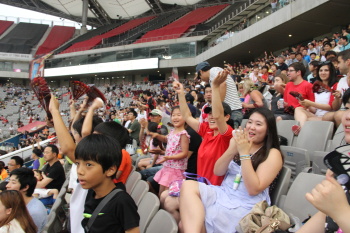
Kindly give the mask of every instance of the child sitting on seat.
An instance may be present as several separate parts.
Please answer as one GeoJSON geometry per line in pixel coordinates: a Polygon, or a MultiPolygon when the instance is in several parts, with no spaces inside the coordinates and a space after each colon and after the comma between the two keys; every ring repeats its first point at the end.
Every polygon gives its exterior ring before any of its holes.
{"type": "MultiPolygon", "coordinates": [[[[42,198],[46,198],[50,196],[53,196],[53,198],[55,201],[57,197],[59,192],[57,189],[52,189],[36,188],[33,193],[33,196],[40,199],[42,198]]],[[[33,169],[35,178],[39,181],[43,180],[42,171],[40,170],[34,170],[33,169]]]]}

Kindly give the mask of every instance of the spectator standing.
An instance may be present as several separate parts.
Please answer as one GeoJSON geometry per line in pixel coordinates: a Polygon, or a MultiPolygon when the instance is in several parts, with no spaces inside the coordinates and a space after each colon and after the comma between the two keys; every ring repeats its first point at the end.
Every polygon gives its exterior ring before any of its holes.
{"type": "Polygon", "coordinates": [[[127,129],[130,134],[130,137],[135,140],[136,140],[138,146],[140,144],[139,137],[141,126],[139,122],[138,122],[136,118],[137,118],[137,113],[133,110],[131,111],[129,111],[128,115],[130,122],[130,123],[127,129]]]}

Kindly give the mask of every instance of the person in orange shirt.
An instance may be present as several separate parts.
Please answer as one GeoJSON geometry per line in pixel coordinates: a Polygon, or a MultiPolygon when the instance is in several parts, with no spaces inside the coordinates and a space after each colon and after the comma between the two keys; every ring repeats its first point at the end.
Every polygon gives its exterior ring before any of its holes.
{"type": "Polygon", "coordinates": [[[3,161],[0,161],[0,172],[1,180],[5,180],[8,176],[7,170],[5,169],[5,165],[3,161]]]}

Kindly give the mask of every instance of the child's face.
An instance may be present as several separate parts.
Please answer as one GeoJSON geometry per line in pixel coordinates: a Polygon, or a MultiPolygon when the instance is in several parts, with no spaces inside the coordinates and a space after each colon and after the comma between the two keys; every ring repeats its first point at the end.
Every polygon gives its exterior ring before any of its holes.
{"type": "Polygon", "coordinates": [[[34,177],[39,181],[43,180],[42,179],[42,176],[39,172],[35,171],[34,172],[34,177]]]}
{"type": "Polygon", "coordinates": [[[185,124],[185,120],[182,117],[181,113],[179,109],[174,109],[176,110],[173,110],[171,117],[172,122],[175,128],[178,127],[180,127],[184,125],[185,124]]]}
{"type": "Polygon", "coordinates": [[[115,170],[111,172],[111,168],[104,172],[103,171],[102,166],[98,163],[94,161],[88,160],[86,161],[79,159],[76,160],[78,178],[80,185],[85,189],[96,189],[105,183],[106,181],[111,180],[110,177],[111,176],[116,172],[116,168],[115,170]]]}

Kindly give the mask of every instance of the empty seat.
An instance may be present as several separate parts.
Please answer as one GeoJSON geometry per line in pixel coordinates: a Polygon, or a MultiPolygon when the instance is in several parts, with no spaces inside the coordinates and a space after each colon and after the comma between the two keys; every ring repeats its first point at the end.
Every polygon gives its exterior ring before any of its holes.
{"type": "Polygon", "coordinates": [[[342,124],[340,124],[340,125],[337,129],[333,137],[333,139],[329,151],[333,151],[334,149],[338,147],[346,144],[345,139],[344,128],[342,124]]]}
{"type": "Polygon", "coordinates": [[[139,172],[135,172],[135,171],[131,173],[128,178],[125,184],[127,193],[131,194],[132,191],[136,185],[139,180],[141,180],[141,174],[139,172]]]}
{"type": "Polygon", "coordinates": [[[325,176],[310,173],[306,173],[302,172],[297,176],[289,190],[286,196],[282,195],[278,204],[278,206],[284,210],[289,216],[293,215],[297,217],[302,221],[309,217],[309,215],[314,215],[318,210],[310,203],[306,200],[305,195],[307,192],[311,192],[312,189],[323,180],[324,180],[325,176]]]}
{"type": "Polygon", "coordinates": [[[178,232],[178,228],[177,224],[175,220],[171,215],[171,214],[166,211],[161,209],[161,210],[158,211],[151,221],[146,231],[146,233],[176,233],[178,232]]]}
{"type": "Polygon", "coordinates": [[[277,182],[276,186],[271,195],[271,204],[274,205],[277,203],[278,203],[279,197],[282,195],[286,195],[287,193],[290,182],[291,176],[292,171],[291,170],[289,167],[283,166],[279,177],[277,182]]]}
{"type": "Polygon", "coordinates": [[[140,230],[140,233],[142,233],[146,232],[146,230],[150,222],[159,209],[160,203],[159,198],[155,195],[153,193],[147,192],[142,199],[138,207],[138,212],[140,216],[140,222],[139,226],[140,230]]]}
{"type": "Polygon", "coordinates": [[[277,122],[277,129],[278,135],[280,135],[284,137],[288,140],[288,146],[293,146],[294,134],[292,130],[292,126],[295,125],[299,125],[299,122],[294,120],[283,120],[277,122]]]}
{"type": "Polygon", "coordinates": [[[130,194],[134,201],[135,201],[136,205],[139,205],[144,195],[148,192],[149,188],[149,186],[146,181],[140,180],[139,180],[136,185],[134,189],[132,190],[131,194],[130,194]]]}
{"type": "Polygon", "coordinates": [[[334,122],[324,121],[307,121],[302,128],[297,139],[296,147],[305,149],[309,151],[325,151],[327,144],[328,140],[330,140],[332,136],[334,126],[334,122]]]}
{"type": "Polygon", "coordinates": [[[281,146],[281,150],[285,157],[285,166],[289,167],[291,169],[292,173],[292,179],[294,179],[299,173],[303,171],[304,168],[310,167],[310,158],[309,153],[307,150],[300,148],[289,146],[281,146]]]}
{"type": "Polygon", "coordinates": [[[313,153],[312,160],[312,172],[315,174],[325,175],[327,170],[328,169],[324,163],[324,157],[330,152],[316,151],[313,153]]]}

